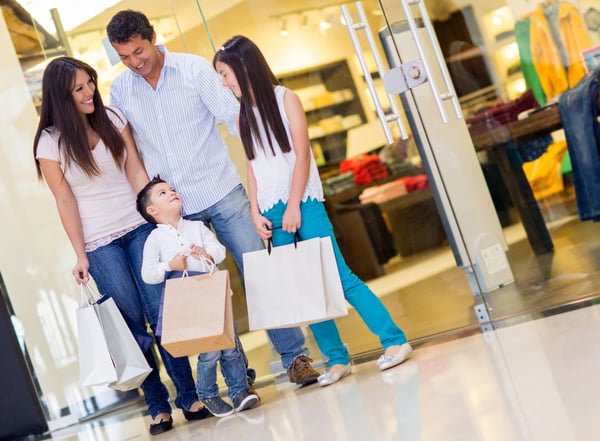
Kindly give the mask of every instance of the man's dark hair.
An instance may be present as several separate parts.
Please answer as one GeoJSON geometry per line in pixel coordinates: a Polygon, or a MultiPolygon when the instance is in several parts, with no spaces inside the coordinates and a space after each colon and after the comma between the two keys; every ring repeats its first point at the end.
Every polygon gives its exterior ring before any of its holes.
{"type": "Polygon", "coordinates": [[[137,196],[136,201],[136,207],[141,216],[150,223],[157,224],[157,222],[154,217],[147,213],[147,208],[151,203],[151,191],[154,186],[160,183],[167,183],[157,175],[153,179],[148,182],[140,191],[137,196]]]}
{"type": "Polygon", "coordinates": [[[130,10],[123,10],[114,15],[107,26],[107,35],[111,43],[123,44],[129,41],[137,35],[151,42],[155,31],[148,19],[143,13],[129,9],[130,10]]]}

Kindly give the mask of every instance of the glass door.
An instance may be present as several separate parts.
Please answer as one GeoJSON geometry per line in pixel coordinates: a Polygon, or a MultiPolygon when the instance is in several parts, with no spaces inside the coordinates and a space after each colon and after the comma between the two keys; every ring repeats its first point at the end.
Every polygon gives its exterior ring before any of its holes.
{"type": "MultiPolygon", "coordinates": [[[[573,155],[583,155],[586,147],[573,133],[577,118],[569,120],[569,102],[580,98],[584,87],[589,91],[594,72],[593,52],[597,51],[598,40],[585,17],[591,10],[586,2],[537,2],[503,1],[464,5],[452,2],[395,1],[379,1],[382,17],[378,26],[363,13],[372,6],[360,2],[345,6],[358,56],[366,51],[383,53],[383,87],[400,103],[424,163],[457,265],[463,269],[476,300],[475,311],[484,329],[589,304],[596,297],[598,266],[595,258],[597,225],[592,222],[595,211],[584,194],[591,176],[582,174],[570,160],[573,155]],[[559,30],[557,24],[568,11],[579,31],[575,36],[559,30]],[[561,54],[550,61],[551,70],[540,69],[540,57],[550,53],[561,54]],[[553,32],[552,38],[544,40],[537,32],[542,21],[553,32]],[[569,96],[569,101],[560,99],[561,95],[569,96]]],[[[594,125],[597,109],[593,104],[585,117],[594,125]]],[[[395,112],[389,112],[382,117],[388,121],[396,118],[395,112]]]]}

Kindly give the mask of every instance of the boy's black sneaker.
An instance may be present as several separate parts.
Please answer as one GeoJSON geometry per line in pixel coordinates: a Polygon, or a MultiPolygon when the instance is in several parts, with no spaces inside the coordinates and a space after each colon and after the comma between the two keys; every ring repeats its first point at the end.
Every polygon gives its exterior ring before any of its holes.
{"type": "Polygon", "coordinates": [[[251,394],[247,391],[243,390],[238,393],[233,399],[233,405],[236,412],[240,412],[251,408],[255,406],[259,401],[259,397],[255,394],[251,394]]]}
{"type": "Polygon", "coordinates": [[[233,414],[234,410],[231,405],[230,405],[221,398],[222,397],[217,396],[215,397],[205,398],[201,398],[200,400],[208,410],[211,414],[217,417],[223,417],[233,414]]]}

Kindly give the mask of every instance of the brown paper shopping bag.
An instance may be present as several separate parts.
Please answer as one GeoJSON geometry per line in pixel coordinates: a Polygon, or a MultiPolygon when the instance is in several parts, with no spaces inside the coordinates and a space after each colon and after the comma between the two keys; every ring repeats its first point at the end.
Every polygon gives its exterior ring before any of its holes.
{"type": "Polygon", "coordinates": [[[235,340],[229,274],[225,269],[211,273],[168,279],[166,281],[163,303],[162,330],[161,345],[174,357],[194,355],[201,353],[231,348],[235,346],[235,340]]]}

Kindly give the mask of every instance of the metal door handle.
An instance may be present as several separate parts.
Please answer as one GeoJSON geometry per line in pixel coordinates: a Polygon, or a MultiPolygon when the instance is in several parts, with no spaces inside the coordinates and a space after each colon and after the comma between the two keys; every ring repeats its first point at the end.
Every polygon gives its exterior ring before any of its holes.
{"type": "Polygon", "coordinates": [[[455,111],[456,117],[460,119],[463,117],[459,102],[455,91],[443,56],[435,35],[435,31],[427,13],[423,0],[401,0],[407,19],[407,21],[428,78],[431,89],[443,122],[447,123],[448,119],[442,102],[446,100],[451,100],[455,111]],[[446,92],[440,93],[437,85],[432,74],[430,64],[426,56],[418,34],[416,21],[411,9],[411,5],[418,5],[422,20],[432,47],[445,84],[446,92]]]}
{"type": "Polygon", "coordinates": [[[406,140],[409,136],[400,116],[399,110],[392,96],[386,92],[393,114],[386,116],[377,93],[361,47],[357,35],[356,30],[365,30],[369,46],[374,58],[379,75],[383,80],[383,65],[379,56],[376,45],[371,33],[365,13],[360,2],[355,3],[361,22],[353,24],[352,19],[348,11],[347,5],[342,5],[341,10],[355,50],[357,57],[371,96],[375,106],[377,115],[387,140],[388,144],[392,144],[394,141],[387,122],[395,121],[399,129],[402,139],[406,140]]]}

